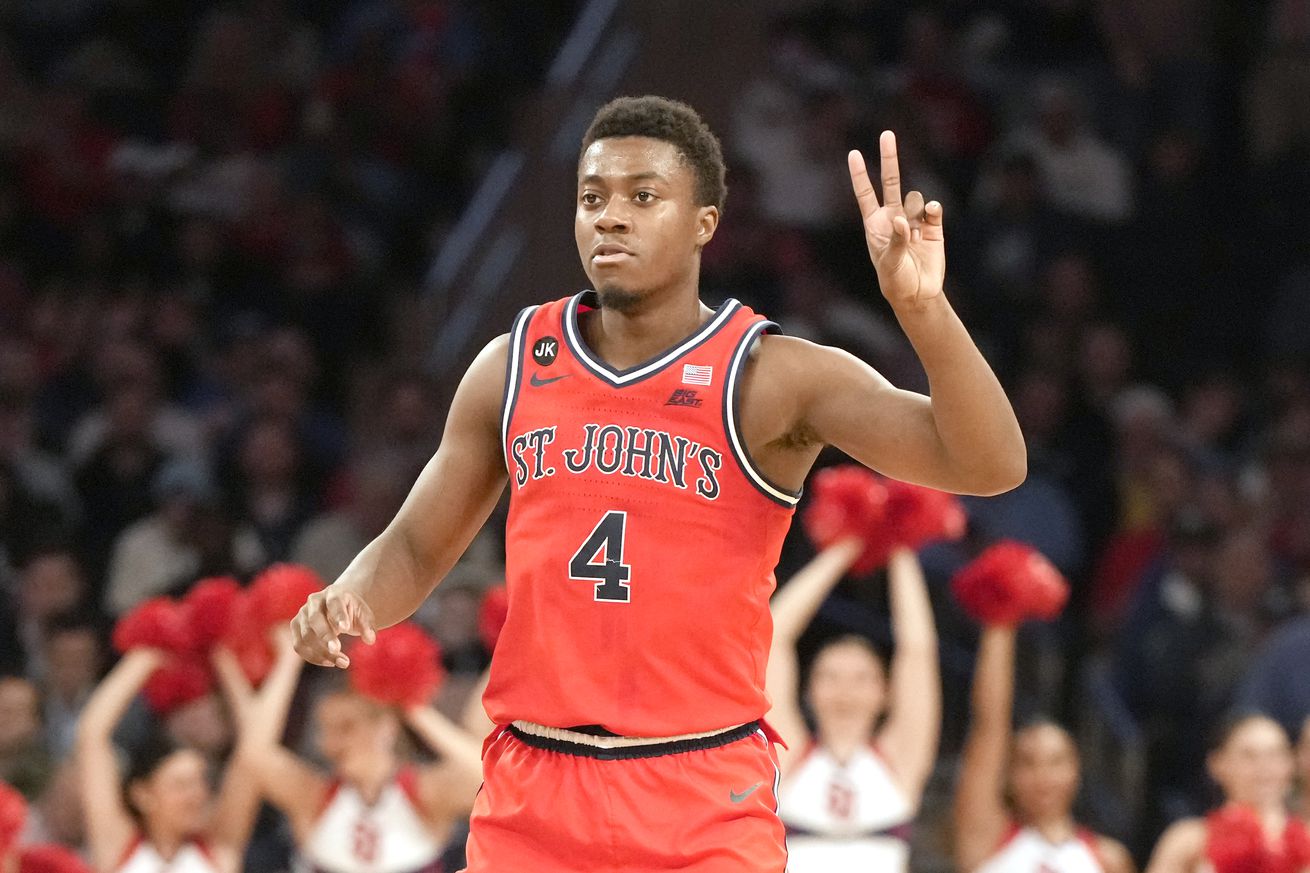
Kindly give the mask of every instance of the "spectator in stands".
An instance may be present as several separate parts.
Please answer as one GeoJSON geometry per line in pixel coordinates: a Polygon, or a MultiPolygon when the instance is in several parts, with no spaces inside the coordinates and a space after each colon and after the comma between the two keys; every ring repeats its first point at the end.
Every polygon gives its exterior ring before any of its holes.
{"type": "Polygon", "coordinates": [[[42,741],[38,687],[25,679],[10,676],[0,678],[0,781],[9,783],[30,800],[38,799],[50,777],[52,763],[42,741]]]}
{"type": "Polygon", "coordinates": [[[170,592],[175,587],[205,575],[232,572],[246,573],[258,568],[263,557],[258,544],[251,539],[236,543],[217,544],[230,558],[226,561],[209,553],[215,545],[207,541],[211,515],[217,512],[218,493],[206,468],[197,461],[176,458],[163,466],[152,483],[152,495],[157,508],[154,512],[126,529],[115,543],[110,563],[104,606],[109,615],[122,615],[147,598],[170,592]]]}
{"type": "Polygon", "coordinates": [[[45,744],[54,759],[62,760],[72,752],[78,718],[89,696],[102,674],[107,653],[100,626],[94,617],[83,612],[70,612],[52,617],[46,624],[43,655],[45,666],[42,707],[45,744]]]}
{"type": "Polygon", "coordinates": [[[46,655],[52,620],[86,604],[87,588],[83,572],[72,550],[62,546],[47,546],[33,552],[25,562],[19,574],[16,653],[22,660],[24,673],[36,683],[45,680],[48,670],[46,655]]]}
{"type": "Polygon", "coordinates": [[[1310,683],[1307,679],[1304,665],[1310,662],[1310,615],[1304,615],[1285,624],[1259,648],[1245,677],[1237,699],[1239,709],[1267,713],[1281,724],[1289,734],[1304,738],[1303,728],[1310,710],[1310,683]]]}
{"type": "Polygon", "coordinates": [[[1068,84],[1052,80],[1042,84],[1035,95],[1037,116],[1033,124],[1012,136],[1009,147],[1033,155],[1042,176],[1045,193],[1055,209],[1067,216],[1095,225],[1119,225],[1131,218],[1134,208],[1134,188],[1129,161],[1118,149],[1095,133],[1078,96],[1068,84]]]}

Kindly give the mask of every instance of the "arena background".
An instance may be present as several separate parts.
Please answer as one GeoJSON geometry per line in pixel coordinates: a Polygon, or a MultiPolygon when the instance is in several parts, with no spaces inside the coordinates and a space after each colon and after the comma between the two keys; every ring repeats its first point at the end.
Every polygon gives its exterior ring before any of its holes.
{"type": "MultiPolygon", "coordinates": [[[[904,387],[924,388],[921,371],[876,288],[846,176],[846,149],[873,149],[879,129],[898,131],[904,179],[945,204],[949,296],[1003,378],[1029,442],[1030,477],[1016,492],[970,505],[970,539],[924,553],[941,633],[946,705],[942,754],[916,837],[916,869],[948,870],[944,815],[961,736],[976,631],[951,602],[944,580],[981,544],[1006,535],[1037,545],[1073,582],[1073,603],[1060,623],[1023,629],[1018,714],[1053,713],[1076,731],[1085,760],[1081,817],[1127,842],[1141,862],[1164,824],[1214,802],[1202,767],[1207,731],[1234,704],[1261,704],[1298,731],[1310,686],[1270,690],[1280,653],[1310,651],[1310,103],[1310,0],[979,0],[957,3],[404,0],[170,0],[6,0],[0,14],[0,669],[0,776],[33,800],[39,834],[77,846],[82,832],[65,760],[80,702],[111,661],[106,628],[137,601],[219,572],[248,576],[271,560],[305,561],[330,579],[384,525],[436,444],[453,386],[474,353],[526,303],[562,296],[583,286],[570,231],[577,140],[596,107],[619,93],[659,93],[693,103],[724,140],[730,190],[723,227],[705,254],[704,299],[741,298],[797,334],[849,348],[904,387]]],[[[487,659],[474,628],[479,591],[500,578],[497,519],[420,616],[441,641],[450,675],[440,702],[453,714],[487,659]]],[[[881,581],[849,579],[826,605],[806,643],[848,630],[888,642],[881,581]]],[[[285,869],[286,834],[269,816],[250,855],[250,871],[285,869]]],[[[782,580],[812,553],[797,525],[784,552],[782,580]]],[[[314,680],[303,683],[288,742],[301,745],[314,680]]]]}

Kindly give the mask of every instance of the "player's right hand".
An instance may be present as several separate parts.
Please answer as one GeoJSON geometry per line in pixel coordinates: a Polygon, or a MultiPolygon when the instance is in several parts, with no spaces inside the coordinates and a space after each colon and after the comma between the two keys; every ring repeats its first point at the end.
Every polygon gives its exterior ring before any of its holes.
{"type": "Polygon", "coordinates": [[[341,637],[346,634],[358,636],[368,645],[376,640],[373,611],[358,594],[331,585],[311,595],[290,624],[295,651],[309,663],[324,666],[333,666],[344,669],[349,666],[350,660],[343,650],[341,637]]]}

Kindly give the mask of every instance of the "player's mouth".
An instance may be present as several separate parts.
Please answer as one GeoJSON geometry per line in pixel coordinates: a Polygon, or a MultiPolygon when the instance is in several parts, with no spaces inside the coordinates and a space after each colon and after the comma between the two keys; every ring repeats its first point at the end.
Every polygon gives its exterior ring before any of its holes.
{"type": "Polygon", "coordinates": [[[631,250],[621,245],[612,243],[606,243],[594,247],[592,255],[592,261],[596,266],[620,263],[635,256],[631,250]]]}

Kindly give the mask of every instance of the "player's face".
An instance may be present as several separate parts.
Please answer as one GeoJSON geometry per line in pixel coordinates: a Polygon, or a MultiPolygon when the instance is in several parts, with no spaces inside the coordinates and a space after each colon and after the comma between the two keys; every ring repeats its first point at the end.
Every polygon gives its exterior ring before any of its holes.
{"type": "Polygon", "coordinates": [[[1010,787],[1017,810],[1023,820],[1030,822],[1067,816],[1072,809],[1079,782],[1079,764],[1076,751],[1068,733],[1056,726],[1043,724],[1020,731],[1015,738],[1010,769],[1010,787]]]}
{"type": "Polygon", "coordinates": [[[393,755],[396,736],[396,724],[389,714],[357,695],[345,693],[327,695],[320,703],[316,711],[317,738],[320,751],[339,775],[347,779],[355,778],[379,755],[393,755]]]}
{"type": "Polygon", "coordinates": [[[825,723],[859,721],[867,725],[867,729],[871,732],[882,712],[885,700],[885,679],[883,666],[878,658],[865,647],[852,643],[837,643],[824,648],[816,657],[811,669],[808,689],[810,705],[822,733],[825,723]]]}
{"type": "Polygon", "coordinates": [[[717,207],[696,205],[695,174],[672,143],[640,136],[599,139],[584,152],[579,161],[575,222],[575,238],[584,270],[598,292],[603,306],[631,308],[651,293],[684,282],[694,282],[699,268],[699,249],[709,242],[719,219],[717,207]]]}
{"type": "Polygon", "coordinates": [[[1281,804],[1290,791],[1294,769],[1294,759],[1288,738],[1279,724],[1267,718],[1259,717],[1246,720],[1233,730],[1225,743],[1209,757],[1209,770],[1229,801],[1257,807],[1281,804]]]}
{"type": "Polygon", "coordinates": [[[170,754],[149,777],[138,782],[132,787],[132,799],[151,832],[157,834],[184,835],[197,833],[205,828],[211,797],[204,758],[195,750],[185,749],[170,754]]]}

